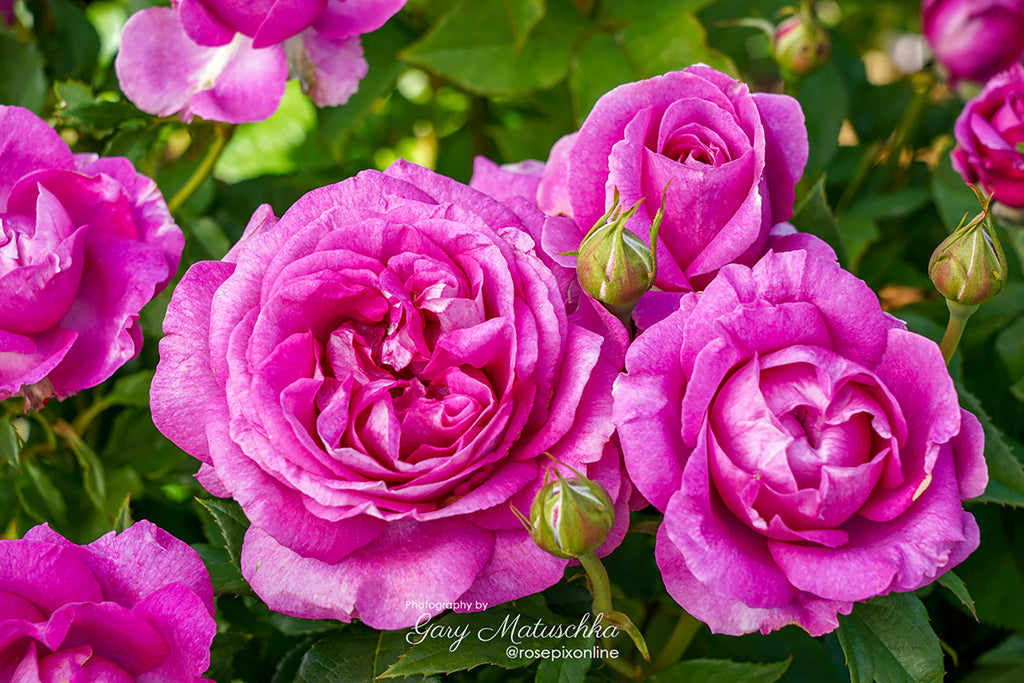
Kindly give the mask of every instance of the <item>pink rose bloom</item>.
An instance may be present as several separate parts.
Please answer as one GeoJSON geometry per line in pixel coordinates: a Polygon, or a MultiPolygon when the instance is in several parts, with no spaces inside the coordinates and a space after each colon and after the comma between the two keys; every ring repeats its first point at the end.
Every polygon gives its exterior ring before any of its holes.
{"type": "Polygon", "coordinates": [[[537,592],[558,582],[567,563],[538,549],[510,509],[527,510],[553,457],[603,484],[618,505],[618,524],[603,549],[610,552],[625,533],[629,488],[621,476],[620,455],[612,443],[611,386],[622,364],[627,339],[624,328],[599,307],[584,302],[570,315],[554,276],[533,250],[545,216],[526,202],[508,207],[477,191],[412,164],[397,162],[384,174],[372,171],[307,194],[277,220],[266,205],[256,212],[243,237],[222,262],[199,262],[184,275],[169,306],[151,398],[154,421],[162,433],[203,462],[197,478],[215,495],[235,497],[251,521],[242,552],[242,571],[256,592],[273,610],[308,618],[360,619],[376,629],[404,628],[458,600],[478,609],[537,592]]]}
{"type": "Polygon", "coordinates": [[[2,16],[6,23],[11,24],[13,23],[15,18],[14,11],[14,0],[0,0],[0,16],[2,16]]]}
{"type": "Polygon", "coordinates": [[[642,333],[628,349],[625,370],[614,386],[614,416],[633,485],[665,516],[657,536],[656,557],[669,593],[686,610],[721,634],[768,633],[794,622],[815,636],[832,631],[854,603],[882,594],[920,589],[960,562],[979,545],[978,526],[961,502],[981,494],[987,483],[981,424],[961,407],[937,345],[882,311],[872,290],[835,263],[798,250],[786,253],[769,252],[755,266],[727,265],[702,293],[683,295],[679,309],[642,333]]]}
{"type": "Polygon", "coordinates": [[[966,104],[955,124],[955,136],[958,143],[952,153],[952,164],[966,182],[980,186],[996,200],[1011,207],[1024,208],[1024,155],[1019,147],[1024,141],[1024,67],[1018,64],[991,79],[979,95],[966,104]]]}
{"type": "Polygon", "coordinates": [[[125,25],[115,66],[122,90],[140,109],[162,117],[177,113],[187,122],[194,116],[234,123],[263,120],[275,113],[290,75],[299,78],[317,106],[334,106],[346,103],[368,71],[358,36],[379,28],[406,3],[401,0],[172,0],[172,8],[153,8],[134,14],[125,25]]]}
{"type": "Polygon", "coordinates": [[[210,647],[216,632],[212,585],[206,568],[194,549],[147,521],[141,521],[119,534],[110,533],[83,547],[71,543],[45,525],[34,527],[21,540],[0,540],[0,680],[50,683],[100,681],[112,683],[210,682],[200,677],[210,664],[210,647]]]}
{"type": "Polygon", "coordinates": [[[554,145],[536,197],[543,211],[571,215],[584,233],[610,208],[616,187],[624,207],[644,199],[643,207],[627,226],[645,240],[667,184],[665,212],[657,248],[658,267],[657,286],[663,290],[688,291],[702,288],[722,266],[733,262],[752,263],[766,251],[771,228],[792,216],[794,188],[807,161],[808,146],[802,111],[795,99],[783,95],[750,93],[746,85],[702,64],[612,89],[597,102],[578,132],[554,145]]]}
{"type": "Polygon", "coordinates": [[[72,154],[68,146],[49,125],[24,108],[0,106],[0,400],[21,393],[37,406],[54,395],[60,399],[108,379],[119,367],[139,353],[143,341],[138,322],[139,310],[167,284],[177,269],[184,243],[183,233],[175,224],[154,181],[137,173],[129,161],[121,157],[101,158],[91,154],[72,154]]]}
{"type": "Polygon", "coordinates": [[[953,82],[964,79],[983,83],[996,74],[1019,62],[1024,56],[1024,0],[924,0],[922,7],[922,31],[937,59],[949,72],[953,82]]]}

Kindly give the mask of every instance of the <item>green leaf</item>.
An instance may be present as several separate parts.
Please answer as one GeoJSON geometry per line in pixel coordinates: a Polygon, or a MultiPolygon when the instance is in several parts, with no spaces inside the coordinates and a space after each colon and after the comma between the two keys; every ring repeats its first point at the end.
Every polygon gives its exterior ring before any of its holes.
{"type": "Polygon", "coordinates": [[[704,25],[692,14],[710,1],[668,0],[656,2],[639,2],[635,0],[609,0],[605,10],[612,18],[622,21],[623,25],[616,33],[617,40],[640,76],[646,78],[701,62],[732,75],[738,75],[738,70],[729,57],[708,46],[704,25]]]}
{"type": "Polygon", "coordinates": [[[547,0],[503,0],[504,6],[511,22],[516,50],[516,54],[520,54],[524,48],[534,27],[544,18],[547,10],[547,0]]]}
{"type": "Polygon", "coordinates": [[[850,671],[852,683],[897,683],[903,681],[922,683],[942,680],[943,672],[942,652],[937,637],[928,622],[928,615],[920,599],[910,593],[894,593],[875,598],[865,603],[857,603],[850,615],[840,617],[838,635],[850,671]]]}
{"type": "Polygon", "coordinates": [[[20,456],[21,448],[21,442],[16,429],[13,423],[11,414],[0,415],[0,461],[5,461],[19,469],[21,468],[21,460],[20,456]]]}
{"type": "Polygon", "coordinates": [[[598,33],[585,40],[573,60],[569,81],[573,104],[574,117],[577,125],[581,124],[599,98],[617,85],[639,79],[640,74],[612,36],[605,33],[598,33]]]}
{"type": "Polygon", "coordinates": [[[222,541],[232,562],[240,566],[240,555],[245,533],[250,524],[239,504],[230,499],[197,499],[197,502],[211,514],[216,524],[221,539],[215,538],[207,529],[207,535],[212,544],[222,541]]]}
{"type": "Polygon", "coordinates": [[[822,68],[807,76],[799,86],[797,97],[804,112],[809,144],[809,155],[804,176],[813,177],[828,167],[839,148],[838,139],[842,123],[849,113],[849,98],[842,79],[834,64],[830,61],[822,68]]]}
{"type": "Polygon", "coordinates": [[[27,5],[34,17],[33,28],[40,48],[46,56],[49,74],[56,80],[79,78],[84,81],[91,80],[99,56],[100,46],[99,36],[83,10],[71,0],[27,0],[27,5]]]}
{"type": "Polygon", "coordinates": [[[228,593],[237,594],[245,594],[250,593],[251,589],[245,580],[237,564],[231,561],[226,549],[223,545],[203,544],[196,543],[191,545],[203,561],[209,572],[215,595],[228,593]]]}
{"type": "Polygon", "coordinates": [[[53,483],[46,471],[30,460],[25,460],[23,464],[24,477],[19,480],[16,486],[16,495],[22,507],[29,516],[39,522],[55,522],[57,526],[64,526],[67,522],[67,505],[61,492],[53,483]]]}
{"type": "Polygon", "coordinates": [[[790,665],[791,659],[769,664],[731,662],[726,660],[694,659],[675,663],[649,679],[650,683],[772,683],[780,679],[790,665]]]}
{"type": "Polygon", "coordinates": [[[420,40],[402,52],[401,57],[411,63],[421,66],[478,94],[491,96],[516,94],[549,88],[567,76],[573,46],[589,25],[563,0],[556,0],[548,4],[546,15],[534,28],[530,39],[520,52],[516,47],[516,35],[508,18],[503,0],[471,0],[458,4],[447,14],[420,40]]]}
{"type": "MultiPolygon", "coordinates": [[[[395,660],[400,652],[409,646],[404,639],[404,631],[376,631],[359,625],[346,627],[317,641],[304,655],[295,678],[295,683],[363,683],[374,680],[395,660]]],[[[426,681],[438,681],[434,678],[426,679],[420,678],[413,680],[426,681]]]]}
{"type": "Polygon", "coordinates": [[[95,452],[81,437],[70,424],[62,421],[54,425],[54,432],[66,440],[82,470],[83,485],[89,499],[100,512],[105,511],[106,487],[103,465],[95,452]]]}
{"type": "Polygon", "coordinates": [[[839,224],[828,205],[824,189],[825,179],[823,175],[795,208],[793,217],[790,221],[799,231],[815,235],[829,244],[835,251],[839,259],[839,263],[845,267],[847,263],[847,256],[845,246],[839,231],[839,224]]]}
{"type": "Polygon", "coordinates": [[[131,496],[129,492],[125,497],[115,516],[113,530],[117,533],[121,533],[132,525],[133,521],[130,509],[130,504],[131,496]]]}
{"type": "Polygon", "coordinates": [[[971,613],[977,621],[978,617],[974,602],[963,581],[953,571],[948,571],[937,580],[937,583],[951,591],[971,613]]]}
{"type": "Polygon", "coordinates": [[[989,472],[989,482],[984,494],[975,500],[980,502],[995,503],[1017,507],[1024,507],[1024,468],[976,397],[956,382],[957,390],[961,406],[975,415],[981,423],[985,436],[984,453],[989,472]]]}
{"type": "Polygon", "coordinates": [[[45,104],[47,93],[47,83],[43,68],[43,60],[35,44],[22,42],[14,37],[0,25],[0,63],[3,67],[0,71],[0,104],[18,105],[31,110],[37,114],[41,112],[45,104]]]}

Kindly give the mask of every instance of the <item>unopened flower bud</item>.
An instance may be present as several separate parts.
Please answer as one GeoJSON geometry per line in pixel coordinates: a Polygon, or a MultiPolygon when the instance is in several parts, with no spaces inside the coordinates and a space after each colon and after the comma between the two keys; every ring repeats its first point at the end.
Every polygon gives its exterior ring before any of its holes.
{"type": "Polygon", "coordinates": [[[774,57],[784,77],[790,80],[804,76],[824,65],[830,56],[831,46],[829,34],[814,16],[813,11],[808,7],[802,9],[778,25],[773,36],[773,49],[774,57]]]}
{"type": "MultiPolygon", "coordinates": [[[[612,307],[632,307],[653,284],[656,276],[656,257],[654,251],[636,234],[625,228],[625,224],[635,215],[644,200],[640,200],[623,213],[616,190],[614,197],[612,209],[601,218],[584,238],[577,253],[577,277],[583,289],[594,298],[612,307]]],[[[663,214],[663,208],[657,214],[652,224],[650,236],[651,245],[656,244],[658,230],[663,214]]]]}
{"type": "Polygon", "coordinates": [[[1007,274],[1007,263],[1003,249],[988,220],[988,205],[985,201],[983,211],[965,225],[961,225],[934,250],[929,263],[929,276],[938,290],[947,300],[968,306],[981,304],[995,296],[1004,286],[1007,274]]]}
{"type": "Polygon", "coordinates": [[[603,487],[596,482],[574,472],[575,476],[566,478],[555,468],[556,479],[545,483],[534,499],[530,509],[529,520],[525,520],[518,511],[514,511],[530,532],[531,537],[540,548],[553,555],[564,558],[576,557],[594,551],[604,543],[615,519],[614,504],[603,487]]]}

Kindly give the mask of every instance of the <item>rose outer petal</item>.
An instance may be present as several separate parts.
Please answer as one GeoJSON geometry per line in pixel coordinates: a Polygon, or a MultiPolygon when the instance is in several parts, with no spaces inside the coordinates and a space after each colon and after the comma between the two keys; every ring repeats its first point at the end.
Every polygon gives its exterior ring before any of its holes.
{"type": "Polygon", "coordinates": [[[318,107],[344,105],[358,89],[359,83],[368,73],[368,64],[364,58],[361,43],[358,37],[330,39],[316,31],[309,29],[286,41],[285,46],[294,74],[301,80],[303,87],[318,107]]]}
{"type": "Polygon", "coordinates": [[[376,541],[333,564],[302,556],[279,544],[254,524],[247,532],[241,558],[243,575],[270,608],[283,613],[311,618],[358,618],[375,629],[398,629],[417,623],[423,615],[433,616],[443,611],[443,604],[458,601],[490,558],[493,546],[492,534],[464,521],[446,520],[433,523],[393,522],[376,541]],[[429,603],[429,607],[421,607],[418,602],[429,603]],[[408,600],[408,596],[415,596],[415,602],[408,600]]]}
{"type": "Polygon", "coordinates": [[[179,112],[186,122],[194,114],[208,119],[236,123],[266,119],[276,110],[287,82],[287,64],[283,48],[275,46],[260,50],[253,49],[250,39],[240,36],[224,47],[207,47],[194,43],[183,29],[178,13],[170,8],[152,8],[135,14],[128,20],[122,33],[121,48],[115,61],[117,75],[124,93],[141,109],[159,116],[166,116],[179,112]]]}
{"type": "Polygon", "coordinates": [[[0,106],[0,201],[0,213],[6,212],[8,195],[18,180],[31,172],[48,169],[64,169],[72,167],[72,155],[69,147],[52,127],[26,109],[14,106],[0,106]]]}

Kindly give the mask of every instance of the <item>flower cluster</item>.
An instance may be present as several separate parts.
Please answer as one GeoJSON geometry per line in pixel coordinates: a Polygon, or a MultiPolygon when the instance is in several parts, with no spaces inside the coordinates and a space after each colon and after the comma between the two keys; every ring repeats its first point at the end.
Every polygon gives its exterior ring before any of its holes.
{"type": "MultiPolygon", "coordinates": [[[[651,506],[660,513],[655,556],[670,596],[716,632],[740,634],[798,624],[814,636],[832,631],[857,601],[927,586],[979,546],[978,525],[962,505],[988,485],[982,427],[959,402],[939,347],[883,311],[870,287],[840,266],[830,245],[789,225],[809,149],[803,114],[793,97],[761,93],[706,65],[615,87],[599,100],[578,131],[555,143],[548,160],[503,167],[481,157],[469,186],[402,160],[307,193],[279,217],[264,204],[223,260],[195,263],[174,288],[149,403],[156,428],[200,462],[197,479],[212,495],[236,499],[250,522],[239,557],[243,576],[270,609],[298,617],[363,622],[379,630],[410,627],[450,606],[467,610],[535,594],[557,583],[577,559],[588,570],[622,541],[631,511],[651,506]]],[[[172,280],[184,243],[155,184],[124,159],[73,153],[53,128],[23,108],[0,107],[0,399],[21,394],[35,407],[100,383],[140,351],[139,309],[172,280]]],[[[82,547],[43,526],[0,544],[0,680],[122,680],[202,681],[215,628],[210,578],[195,551],[147,521],[82,547]]],[[[319,106],[344,103],[366,71],[358,36],[381,26],[405,0],[175,0],[134,15],[125,26],[116,71],[126,95],[150,113],[236,122],[264,119],[275,110],[291,69],[319,106]]],[[[996,76],[957,121],[956,168],[1006,206],[1024,207],[1024,66],[996,76]]],[[[925,2],[925,28],[934,36],[980,18],[957,3],[925,2]]],[[[592,592],[608,618],[644,642],[604,588],[592,592]]],[[[939,56],[962,78],[981,78],[1006,55],[957,69],[952,48],[939,56]]],[[[951,257],[934,261],[953,287],[971,275],[951,257]]],[[[1017,17],[1013,3],[991,3],[989,11],[1017,17]]]]}
{"type": "MultiPolygon", "coordinates": [[[[788,96],[751,94],[745,85],[708,67],[700,66],[614,89],[598,102],[578,133],[558,142],[547,165],[529,161],[506,169],[479,158],[471,188],[404,162],[311,192],[279,219],[263,207],[224,262],[195,264],[174,293],[152,394],[153,419],[165,434],[203,462],[198,478],[212,493],[237,499],[252,522],[243,550],[242,572],[272,609],[303,617],[358,618],[377,628],[407,627],[417,619],[409,600],[463,604],[485,595],[492,604],[535,592],[557,582],[567,562],[535,547],[512,511],[530,508],[552,459],[604,486],[617,515],[601,553],[618,544],[628,504],[652,504],[664,513],[656,553],[668,589],[681,605],[719,631],[741,633],[799,623],[814,635],[832,630],[856,600],[922,587],[959,562],[978,545],[977,527],[961,501],[980,494],[987,480],[979,422],[960,408],[937,346],[886,315],[867,286],[839,267],[829,246],[788,226],[797,183],[808,155],[800,106],[788,96]],[[658,290],[645,293],[635,313],[642,332],[623,357],[628,331],[578,288],[571,255],[591,225],[612,215],[620,194],[635,235],[655,239],[658,290]],[[665,203],[660,232],[649,230],[665,203]],[[629,479],[647,501],[631,496],[629,479]]],[[[561,543],[579,531],[557,511],[538,535],[561,543]]]]}
{"type": "Polygon", "coordinates": [[[117,76],[126,95],[143,110],[163,117],[177,113],[187,122],[195,115],[206,119],[235,123],[267,119],[277,109],[289,76],[299,78],[317,106],[334,106],[346,103],[368,71],[359,36],[379,28],[405,4],[405,0],[290,0],[286,1],[174,0],[171,7],[151,8],[134,14],[125,26],[116,63],[117,76]]]}

